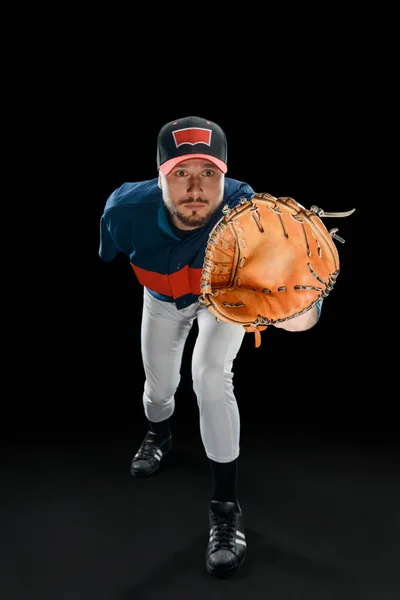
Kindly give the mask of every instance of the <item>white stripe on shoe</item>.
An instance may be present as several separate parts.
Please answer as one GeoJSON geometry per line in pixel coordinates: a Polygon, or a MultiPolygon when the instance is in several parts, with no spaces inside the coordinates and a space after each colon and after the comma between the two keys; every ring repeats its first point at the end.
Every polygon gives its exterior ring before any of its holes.
{"type": "MultiPolygon", "coordinates": [[[[154,455],[155,458],[159,461],[160,461],[163,455],[163,452],[159,449],[157,449],[154,455]]],[[[141,452],[139,452],[135,454],[134,458],[135,458],[139,457],[140,453],[141,452]]]]}
{"type": "MultiPolygon", "coordinates": [[[[237,530],[236,532],[236,536],[237,536],[235,540],[236,543],[247,547],[247,544],[245,540],[245,536],[241,531],[237,530]]],[[[213,541],[214,537],[214,528],[211,528],[209,534],[209,540],[210,544],[213,541]]]]}

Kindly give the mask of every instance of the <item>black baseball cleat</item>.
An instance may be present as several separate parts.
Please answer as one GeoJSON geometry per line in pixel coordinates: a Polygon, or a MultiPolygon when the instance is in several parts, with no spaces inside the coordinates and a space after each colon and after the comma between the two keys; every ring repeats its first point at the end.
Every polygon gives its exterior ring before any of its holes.
{"type": "Polygon", "coordinates": [[[206,555],[206,565],[208,573],[216,577],[224,578],[229,577],[234,574],[244,561],[247,549],[243,523],[243,514],[241,509],[239,503],[229,502],[222,502],[214,500],[210,501],[209,516],[209,528],[210,526],[209,539],[206,555]]]}
{"type": "Polygon", "coordinates": [[[148,431],[138,451],[134,457],[131,464],[131,474],[137,476],[143,476],[143,477],[151,475],[159,469],[161,458],[171,450],[172,442],[172,436],[166,438],[148,431]]]}

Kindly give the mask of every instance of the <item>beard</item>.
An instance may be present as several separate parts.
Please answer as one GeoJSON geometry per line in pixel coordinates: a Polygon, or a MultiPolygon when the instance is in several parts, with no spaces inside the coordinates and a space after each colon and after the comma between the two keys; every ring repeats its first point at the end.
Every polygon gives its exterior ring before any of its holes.
{"type": "MultiPolygon", "coordinates": [[[[220,203],[215,207],[213,209],[209,210],[203,214],[203,210],[200,214],[197,210],[192,210],[190,214],[181,212],[178,207],[173,206],[170,202],[164,202],[165,206],[172,217],[179,223],[186,227],[192,228],[196,228],[201,227],[210,221],[210,220],[217,211],[221,203],[220,203]]],[[[183,203],[184,204],[189,204],[191,201],[183,203]]],[[[208,204],[207,202],[202,204],[208,204]]]]}

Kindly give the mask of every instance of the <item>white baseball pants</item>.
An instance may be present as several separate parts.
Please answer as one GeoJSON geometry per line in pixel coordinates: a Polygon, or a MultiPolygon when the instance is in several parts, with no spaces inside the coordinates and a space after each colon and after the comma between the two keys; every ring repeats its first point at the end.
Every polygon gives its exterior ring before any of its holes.
{"type": "Polygon", "coordinates": [[[207,457],[217,462],[230,462],[239,456],[240,416],[234,392],[232,365],[242,343],[245,331],[242,327],[227,323],[219,323],[206,307],[201,307],[196,303],[179,311],[173,303],[162,301],[154,297],[144,287],[142,323],[141,328],[141,347],[145,378],[143,402],[146,417],[153,422],[160,422],[172,416],[175,406],[174,396],[180,381],[181,362],[185,343],[194,321],[197,317],[198,333],[192,355],[191,367],[193,386],[199,408],[200,426],[200,433],[207,457]]]}

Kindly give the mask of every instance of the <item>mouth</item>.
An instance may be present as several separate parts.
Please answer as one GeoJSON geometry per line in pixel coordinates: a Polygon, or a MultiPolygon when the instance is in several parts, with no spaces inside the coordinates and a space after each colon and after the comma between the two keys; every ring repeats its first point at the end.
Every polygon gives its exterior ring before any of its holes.
{"type": "Polygon", "coordinates": [[[188,208],[192,210],[198,210],[203,208],[207,206],[206,205],[205,203],[196,203],[195,202],[188,204],[184,204],[183,206],[188,208]]]}

